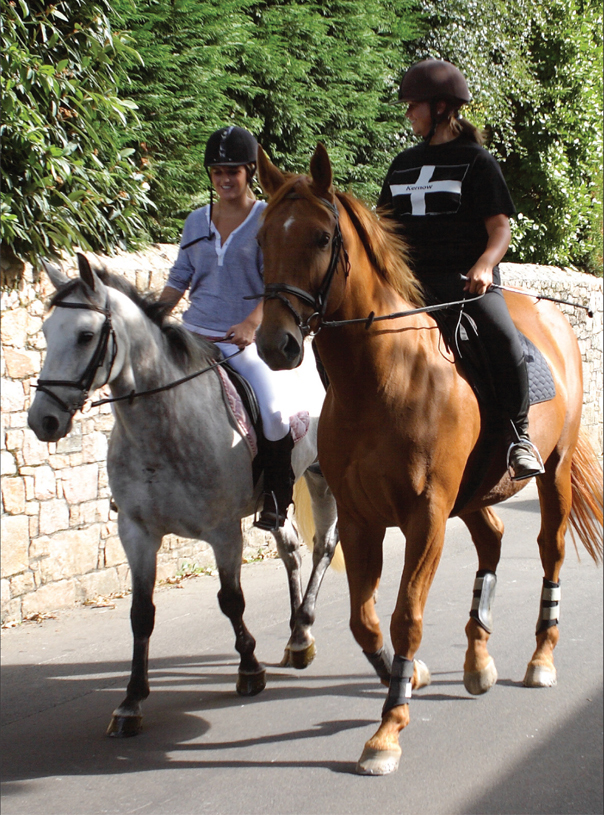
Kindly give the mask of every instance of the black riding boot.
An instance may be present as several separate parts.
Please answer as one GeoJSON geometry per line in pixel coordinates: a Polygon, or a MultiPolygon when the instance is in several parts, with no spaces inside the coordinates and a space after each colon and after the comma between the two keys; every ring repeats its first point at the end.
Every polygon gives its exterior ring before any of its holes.
{"type": "MultiPolygon", "coordinates": [[[[510,410],[510,414],[515,417],[510,419],[506,435],[508,444],[507,464],[512,480],[524,480],[544,473],[543,462],[537,449],[530,440],[528,429],[529,392],[528,387],[528,376],[525,360],[517,367],[519,391],[516,404],[520,406],[516,411],[510,410]]],[[[513,394],[516,389],[512,386],[511,393],[513,394]]]]}
{"type": "Polygon", "coordinates": [[[291,431],[284,438],[277,441],[264,440],[264,505],[259,517],[254,521],[254,526],[264,530],[273,531],[284,525],[288,508],[292,500],[294,482],[295,478],[291,465],[291,454],[294,444],[291,431]]]}

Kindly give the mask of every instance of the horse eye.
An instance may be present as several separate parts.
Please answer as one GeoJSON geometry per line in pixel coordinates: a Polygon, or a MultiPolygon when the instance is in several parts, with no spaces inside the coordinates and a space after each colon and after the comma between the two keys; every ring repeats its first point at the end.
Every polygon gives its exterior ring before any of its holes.
{"type": "Polygon", "coordinates": [[[89,331],[83,331],[78,335],[77,344],[80,345],[86,345],[90,343],[94,337],[94,333],[89,331]]]}
{"type": "Polygon", "coordinates": [[[322,233],[317,240],[317,243],[320,248],[323,249],[327,247],[330,241],[330,237],[329,233],[322,233]]]}

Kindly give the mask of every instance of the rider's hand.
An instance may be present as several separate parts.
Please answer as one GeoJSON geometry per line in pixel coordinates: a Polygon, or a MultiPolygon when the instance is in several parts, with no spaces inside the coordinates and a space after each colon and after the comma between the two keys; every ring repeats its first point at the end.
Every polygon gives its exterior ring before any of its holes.
{"type": "Polygon", "coordinates": [[[464,290],[475,296],[484,294],[490,288],[493,283],[493,267],[486,263],[479,260],[470,270],[467,274],[467,279],[464,286],[464,290]]]}
{"type": "Polygon", "coordinates": [[[239,348],[242,349],[254,342],[256,327],[255,323],[248,318],[240,323],[232,326],[229,329],[225,334],[224,341],[235,345],[239,348]]]}

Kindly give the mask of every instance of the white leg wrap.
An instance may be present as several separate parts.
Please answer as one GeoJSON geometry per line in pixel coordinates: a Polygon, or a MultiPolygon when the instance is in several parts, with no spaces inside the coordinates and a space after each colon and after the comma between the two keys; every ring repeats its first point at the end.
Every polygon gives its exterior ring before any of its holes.
{"type": "Polygon", "coordinates": [[[492,631],[492,617],[491,606],[494,599],[497,579],[495,573],[487,570],[479,570],[476,575],[473,592],[473,599],[470,614],[479,624],[483,628],[490,634],[492,631]]]}
{"type": "Polygon", "coordinates": [[[540,613],[537,625],[537,633],[559,624],[560,614],[560,601],[561,591],[559,583],[554,583],[544,578],[540,606],[540,613]]]}

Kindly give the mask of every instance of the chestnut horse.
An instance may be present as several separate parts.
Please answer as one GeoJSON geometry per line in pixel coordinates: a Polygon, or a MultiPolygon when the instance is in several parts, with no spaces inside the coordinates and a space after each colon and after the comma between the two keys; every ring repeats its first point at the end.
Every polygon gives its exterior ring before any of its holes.
{"type": "MultiPolygon", "coordinates": [[[[466,627],[468,644],[464,666],[464,685],[471,694],[485,693],[496,681],[497,673],[487,648],[491,625],[490,611],[504,526],[491,507],[520,491],[527,482],[512,482],[507,472],[503,432],[493,435],[464,372],[448,351],[433,317],[422,308],[421,290],[406,263],[404,247],[387,218],[380,220],[351,196],[333,191],[331,166],[326,150],[319,144],[310,164],[311,176],[285,176],[259,151],[259,178],[270,200],[258,238],[264,254],[265,306],[257,341],[260,354],[273,369],[295,369],[303,357],[303,337],[311,330],[331,384],[321,414],[318,439],[320,463],[337,503],[339,529],[348,577],[353,635],[389,690],[378,731],[367,741],[356,770],[364,774],[385,774],[396,770],[400,758],[399,733],[409,722],[410,691],[431,681],[426,666],[414,659],[421,643],[424,606],[441,556],[447,520],[453,512],[467,524],[479,557],[470,619],[466,627]],[[373,603],[382,568],[382,545],[386,527],[399,526],[406,539],[404,567],[390,629],[394,659],[385,645],[373,603]],[[367,317],[403,312],[410,314],[381,322],[367,317]]],[[[530,408],[530,433],[545,463],[545,473],[537,479],[542,520],[538,541],[544,576],[534,650],[523,683],[534,688],[556,683],[553,652],[558,640],[559,578],[565,550],[564,536],[568,520],[594,561],[601,561],[602,475],[598,460],[580,431],[583,390],[581,356],[572,328],[555,305],[522,295],[505,293],[515,325],[540,349],[552,370],[556,396],[530,408]]]]}

